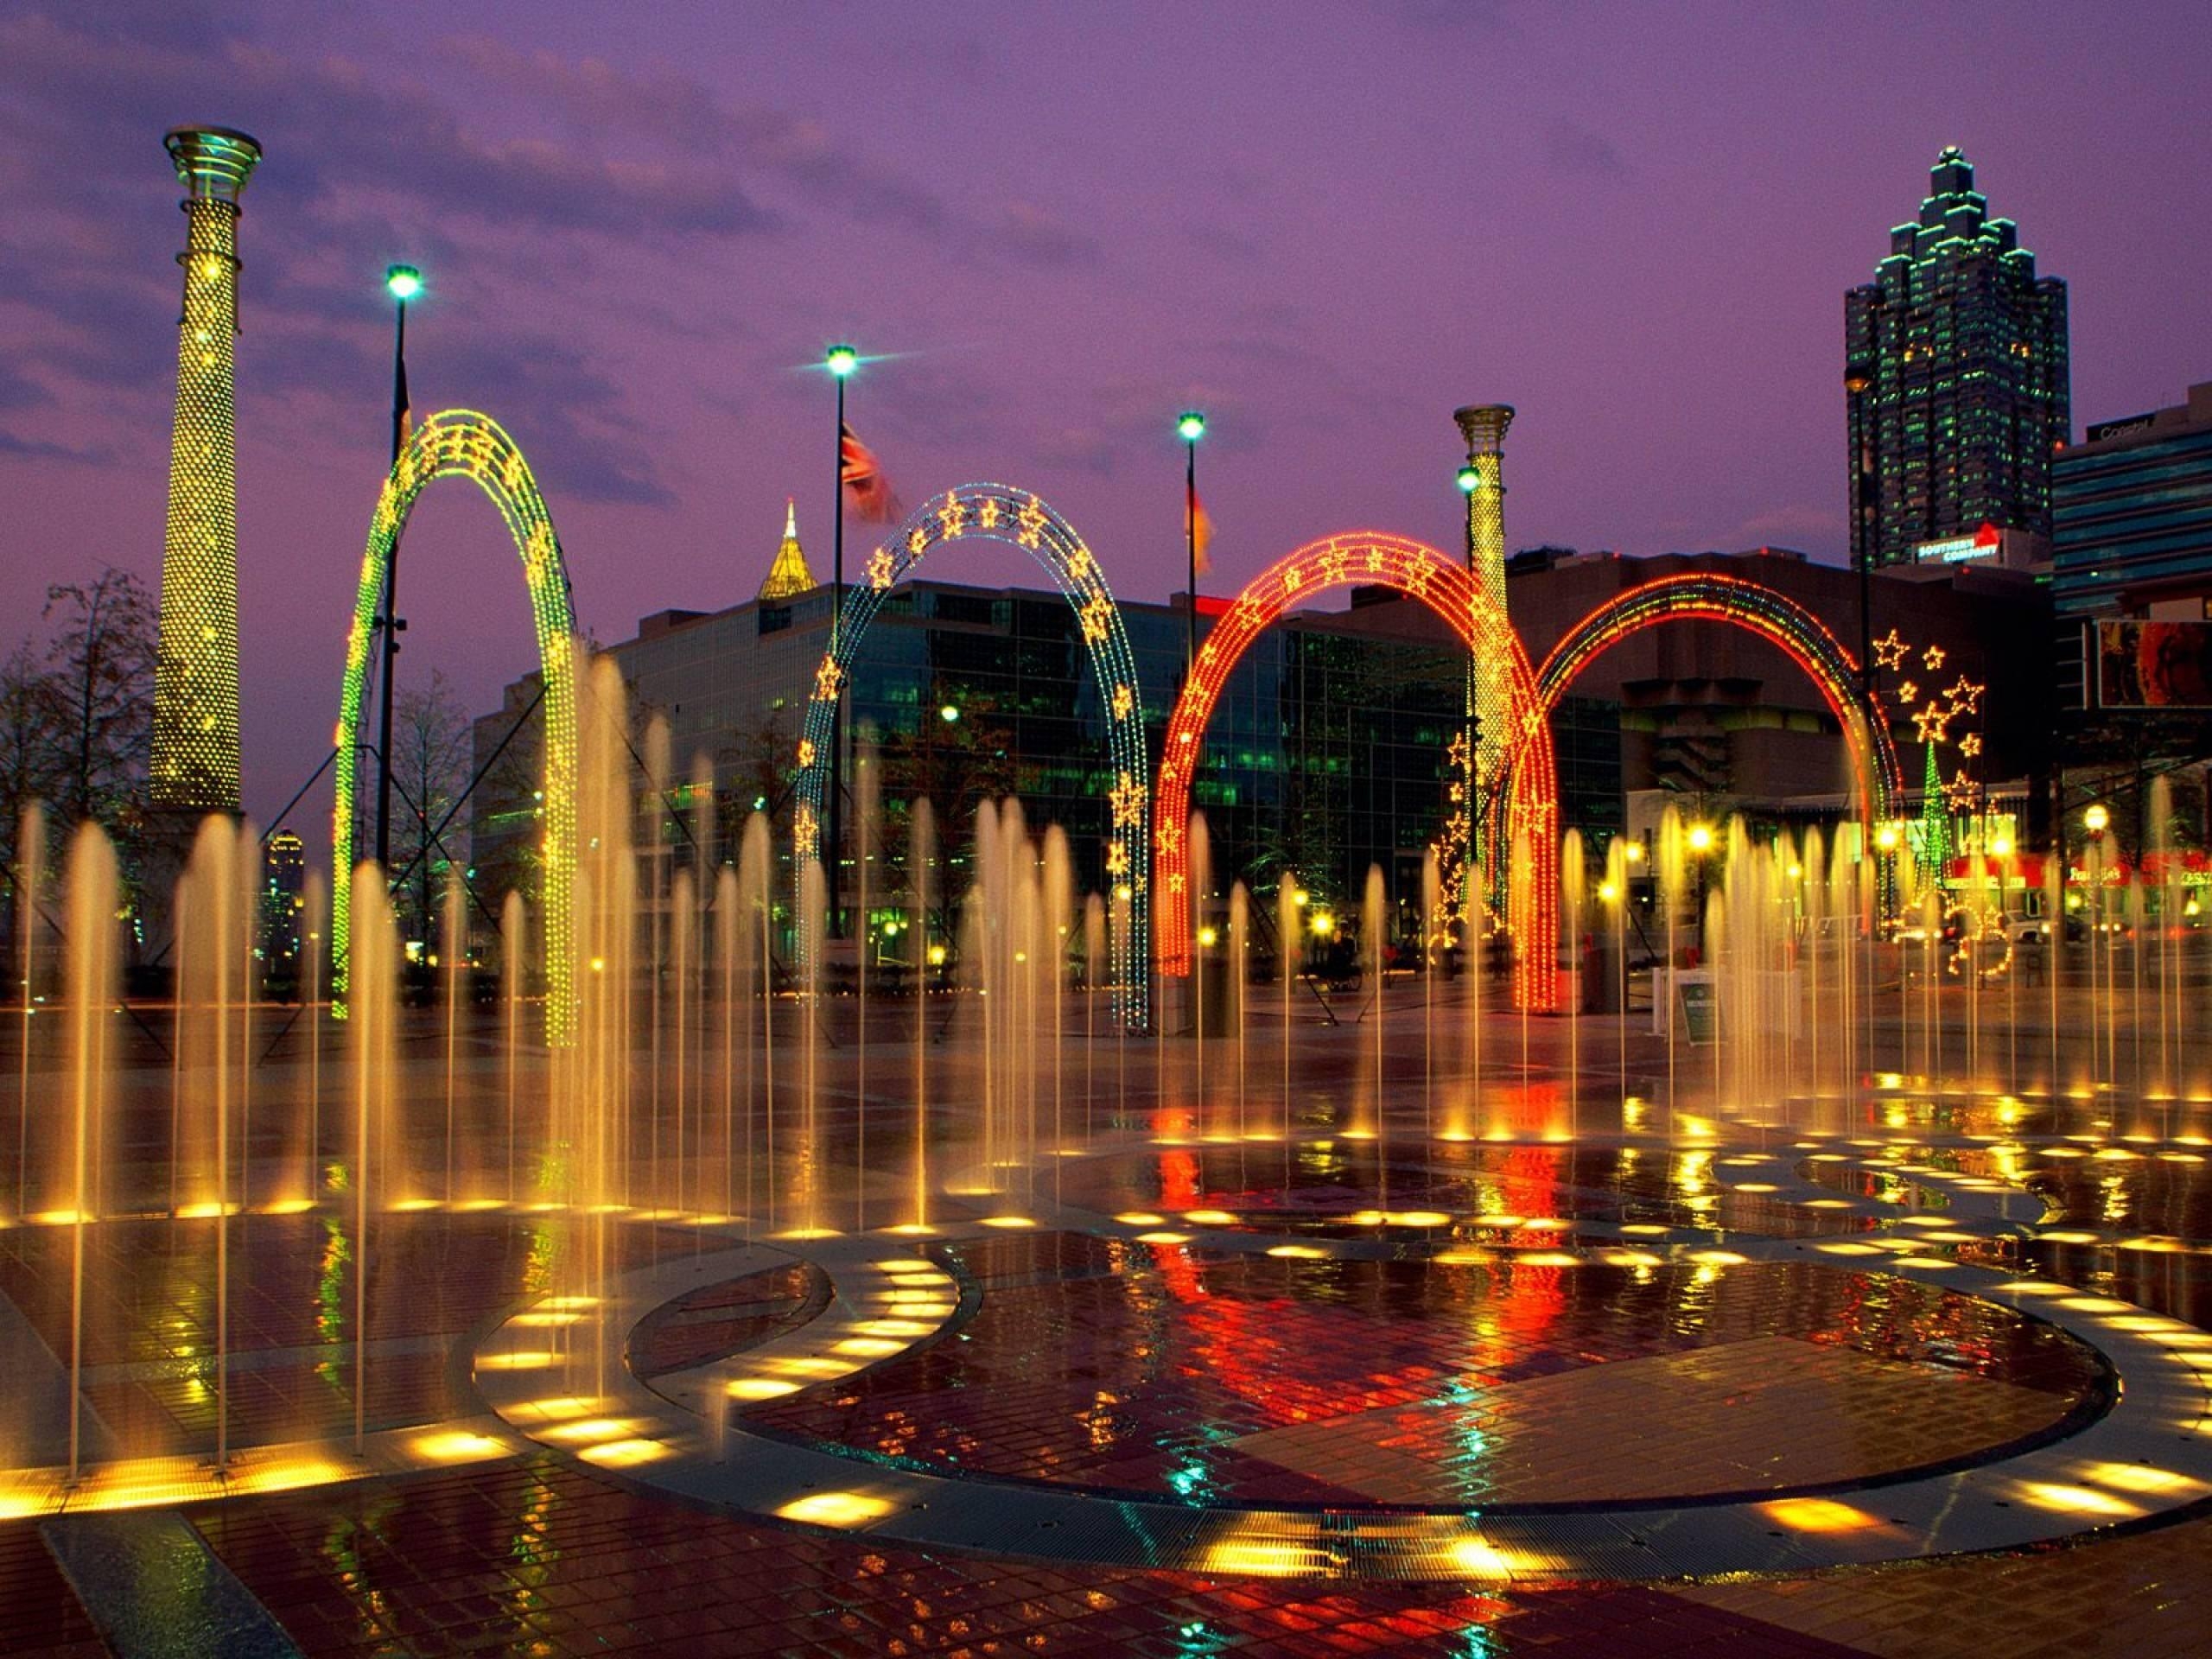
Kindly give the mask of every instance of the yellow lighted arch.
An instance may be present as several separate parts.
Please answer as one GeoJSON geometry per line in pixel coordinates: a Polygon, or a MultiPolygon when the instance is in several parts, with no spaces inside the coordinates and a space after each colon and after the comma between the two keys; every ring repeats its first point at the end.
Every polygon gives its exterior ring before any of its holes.
{"type": "Polygon", "coordinates": [[[543,681],[543,918],[547,1039],[563,1045],[571,1037],[573,990],[570,933],[575,867],[577,702],[574,623],[562,550],[545,502],[522,452],[495,421],[475,411],[455,410],[435,414],[415,429],[385,482],[369,534],[349,639],[337,728],[333,845],[333,988],[345,991],[350,932],[360,727],[375,626],[389,562],[421,491],[439,477],[462,476],[477,483],[500,512],[524,563],[543,681]]]}

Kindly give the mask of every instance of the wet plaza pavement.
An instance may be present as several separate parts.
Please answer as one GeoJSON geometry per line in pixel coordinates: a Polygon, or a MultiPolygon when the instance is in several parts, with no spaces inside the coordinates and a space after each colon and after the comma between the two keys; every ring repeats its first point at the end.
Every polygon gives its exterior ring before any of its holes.
{"type": "MultiPolygon", "coordinates": [[[[2058,1103],[1944,1101],[1894,1088],[1843,1121],[1714,1128],[1703,1141],[1585,1124],[1582,1140],[1432,1138],[1411,1090],[1380,1122],[1318,1066],[1288,1136],[1156,1107],[1141,1077],[1131,1109],[1103,1112],[1096,1147],[942,1203],[932,1232],[792,1239],[725,1216],[607,1217],[605,1317],[556,1294],[585,1237],[570,1218],[495,1205],[420,1205],[374,1218],[364,1365],[353,1339],[353,1213],[340,1201],[238,1218],[226,1310],[229,1431],[239,1443],[323,1446],[320,1473],[201,1503],[149,1486],[122,1510],[0,1498],[0,1653],[205,1652],[361,1654],[1882,1655],[2183,1655],[2212,1650],[2212,1337],[2203,1331],[2212,1204],[2202,1105],[2152,1125],[2098,1120],[2058,1103]],[[359,1427],[417,1453],[360,1478],[346,1456],[359,1427]],[[1964,1521],[1914,1509],[1926,1492],[1983,1506],[1964,1521]],[[1128,1546],[1161,1513],[1203,1520],[1128,1546]],[[1656,1525],[1641,1566],[1619,1544],[1656,1525]]],[[[217,1310],[195,1221],[143,1220],[94,1229],[85,1395],[110,1446],[190,1457],[209,1431],[217,1310]]],[[[50,1351],[67,1348],[67,1227],[0,1230],[0,1294],[50,1351]]],[[[7,1462],[51,1462],[53,1426],[16,1421],[7,1462]]]]}

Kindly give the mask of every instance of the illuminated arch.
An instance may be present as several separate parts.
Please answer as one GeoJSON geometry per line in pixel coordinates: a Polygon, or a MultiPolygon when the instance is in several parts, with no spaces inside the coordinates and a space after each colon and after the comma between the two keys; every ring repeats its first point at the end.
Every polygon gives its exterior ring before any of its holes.
{"type": "Polygon", "coordinates": [[[1192,788],[1206,725],[1230,673],[1256,636],[1293,607],[1332,588],[1354,585],[1384,587],[1419,601],[1447,622],[1477,659],[1505,664],[1509,704],[1508,763],[1513,786],[1490,808],[1491,844],[1509,849],[1524,835],[1531,868],[1510,883],[1508,924],[1520,944],[1514,977],[1516,1007],[1548,1010],[1556,1003],[1557,817],[1554,747],[1527,655],[1505,617],[1463,566],[1421,543],[1365,531],[1332,537],[1300,548],[1253,580],[1230,605],[1198,652],[1198,665],[1170,718],[1160,774],[1154,838],[1154,879],[1163,904],[1156,921],[1157,953],[1163,973],[1181,976],[1189,969],[1188,849],[1185,843],[1192,788]]]}
{"type": "Polygon", "coordinates": [[[1107,719],[1111,784],[1105,873],[1116,889],[1128,888],[1128,936],[1115,942],[1116,1012],[1131,1029],[1144,1026],[1147,1001],[1143,977],[1148,929],[1148,883],[1142,860],[1151,803],[1140,683],[1122,619],[1094,555],[1069,523],[1033,493],[983,482],[957,486],[924,504],[867,561],[864,580],[848,590],[834,646],[817,667],[799,746],[794,834],[799,865],[817,854],[835,713],[861,640],[893,588],[934,547],[977,537],[1025,549],[1051,576],[1076,613],[1107,719]]]}
{"type": "Polygon", "coordinates": [[[1842,730],[1852,760],[1861,820],[1871,827],[1887,821],[1901,795],[1901,772],[1885,716],[1878,704],[1866,696],[1856,660],[1813,613],[1773,588],[1732,575],[1694,572],[1664,577],[1619,594],[1592,610],[1557,643],[1536,674],[1537,691],[1548,715],[1571,683],[1600,654],[1644,628],[1675,621],[1714,621],[1745,630],[1779,647],[1812,679],[1842,730]]]}
{"type": "Polygon", "coordinates": [[[542,494],[519,449],[495,421],[472,410],[446,410],[429,417],[414,430],[384,485],[369,533],[348,644],[335,742],[332,937],[334,992],[344,991],[351,924],[351,893],[359,731],[374,630],[388,563],[420,493],[435,479],[460,475],[474,480],[496,505],[521,556],[532,612],[543,685],[543,889],[541,898],[548,1041],[563,1046],[572,1036],[571,905],[575,872],[577,753],[576,650],[569,585],[559,542],[542,494]]]}

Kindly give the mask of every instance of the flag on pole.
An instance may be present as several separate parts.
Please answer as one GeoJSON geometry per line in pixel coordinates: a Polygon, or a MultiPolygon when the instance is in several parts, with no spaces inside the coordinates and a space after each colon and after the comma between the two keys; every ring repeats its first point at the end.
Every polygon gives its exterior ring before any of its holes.
{"type": "Polygon", "coordinates": [[[1199,498],[1193,492],[1186,499],[1185,534],[1189,545],[1193,549],[1196,572],[1200,575],[1207,574],[1211,568],[1209,550],[1213,533],[1213,524],[1199,498]]]}
{"type": "Polygon", "coordinates": [[[901,517],[899,502],[891,489],[875,454],[861,442],[847,424],[841,427],[841,478],[855,511],[864,522],[891,523],[901,517]]]}

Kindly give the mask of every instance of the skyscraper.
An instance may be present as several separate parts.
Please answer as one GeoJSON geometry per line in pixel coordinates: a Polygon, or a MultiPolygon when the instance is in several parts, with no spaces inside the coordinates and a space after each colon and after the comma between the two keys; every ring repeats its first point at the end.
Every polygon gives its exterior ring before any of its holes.
{"type": "Polygon", "coordinates": [[[818,584],[812,573],[801,547],[795,524],[795,499],[787,499],[786,525],[769,571],[755,597],[765,602],[783,602],[812,591],[818,584]]]}
{"type": "Polygon", "coordinates": [[[170,130],[164,142],[186,196],[181,205],[187,219],[176,391],[161,588],[150,778],[153,805],[178,811],[237,811],[240,803],[234,359],[237,309],[238,198],[263,152],[251,136],[225,129],[197,126],[170,130]]]}
{"type": "Polygon", "coordinates": [[[1931,188],[1915,221],[1895,227],[1873,283],[1846,294],[1846,360],[1853,563],[1883,565],[1913,562],[1920,544],[1973,533],[1984,524],[2050,534],[2050,456],[2069,435],[2067,297],[2063,280],[2036,276],[2033,254],[2018,245],[2013,221],[1988,216],[1986,198],[1974,188],[1974,168],[1956,147],[1945,148],[1931,171],[1931,188]]]}

